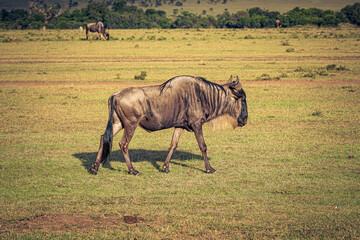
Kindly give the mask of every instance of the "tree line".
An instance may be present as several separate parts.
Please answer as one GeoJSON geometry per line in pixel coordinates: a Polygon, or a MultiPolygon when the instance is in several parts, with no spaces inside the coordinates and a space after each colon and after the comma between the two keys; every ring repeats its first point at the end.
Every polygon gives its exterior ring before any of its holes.
{"type": "Polygon", "coordinates": [[[281,14],[277,11],[269,11],[257,7],[233,13],[225,12],[216,16],[201,14],[195,14],[187,11],[183,11],[171,18],[167,16],[165,11],[150,9],[144,10],[135,6],[127,5],[127,0],[116,0],[109,2],[102,2],[94,1],[90,3],[84,8],[71,11],[67,10],[63,11],[61,5],[48,5],[42,0],[35,0],[30,2],[29,9],[17,9],[9,11],[2,9],[0,15],[0,29],[39,29],[44,26],[49,29],[71,29],[78,28],[90,22],[102,21],[106,27],[110,29],[171,28],[247,28],[288,27],[302,25],[331,26],[332,27],[336,26],[340,23],[351,23],[360,26],[360,3],[349,5],[338,11],[326,10],[315,8],[310,8],[306,9],[297,7],[285,13],[281,14]]]}

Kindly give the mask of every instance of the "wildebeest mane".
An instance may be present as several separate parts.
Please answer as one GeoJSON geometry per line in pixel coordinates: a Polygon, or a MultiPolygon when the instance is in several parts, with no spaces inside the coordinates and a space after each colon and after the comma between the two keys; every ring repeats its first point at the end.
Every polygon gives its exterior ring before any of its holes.
{"type": "Polygon", "coordinates": [[[177,76],[170,79],[159,86],[160,92],[161,95],[162,93],[167,85],[168,85],[175,79],[181,77],[188,77],[193,78],[200,81],[201,82],[213,89],[215,89],[223,91],[225,93],[226,93],[225,89],[220,85],[209,81],[204,78],[200,77],[195,77],[188,75],[184,75],[180,76],[177,76]]]}

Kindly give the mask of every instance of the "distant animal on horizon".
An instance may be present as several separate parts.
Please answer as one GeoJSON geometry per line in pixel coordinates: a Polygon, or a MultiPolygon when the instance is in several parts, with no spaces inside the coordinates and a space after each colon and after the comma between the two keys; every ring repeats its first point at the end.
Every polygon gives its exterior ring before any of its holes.
{"type": "Polygon", "coordinates": [[[97,32],[99,34],[100,40],[103,38],[106,40],[109,40],[109,34],[106,30],[105,32],[104,24],[101,22],[98,22],[94,23],[88,23],[86,26],[86,39],[87,41],[90,35],[90,32],[97,32]]]}
{"type": "Polygon", "coordinates": [[[227,83],[223,85],[219,85],[200,77],[186,76],[177,76],[157,86],[136,87],[126,88],[115,93],[108,99],[109,114],[109,118],[105,132],[101,137],[99,150],[95,162],[92,166],[91,170],[93,174],[97,174],[100,163],[106,162],[109,158],[112,146],[113,138],[120,130],[124,129],[123,136],[119,144],[125,159],[129,172],[134,175],[138,175],[140,173],[133,168],[130,158],[128,148],[136,128],[139,126],[149,132],[170,128],[174,128],[174,131],[169,152],[163,166],[164,172],[169,173],[169,163],[173,153],[177,147],[180,136],[184,129],[194,133],[196,138],[204,160],[206,172],[213,173],[217,170],[212,168],[208,160],[207,153],[207,147],[204,140],[202,129],[203,124],[219,117],[226,116],[232,120],[234,127],[241,127],[247,124],[248,113],[247,109],[246,96],[238,77],[234,82],[231,76],[227,83]]]}

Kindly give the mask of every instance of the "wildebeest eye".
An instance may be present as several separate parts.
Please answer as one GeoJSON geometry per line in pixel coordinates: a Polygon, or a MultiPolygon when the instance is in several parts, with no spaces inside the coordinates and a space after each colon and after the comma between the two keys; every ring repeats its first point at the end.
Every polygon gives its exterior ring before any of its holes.
{"type": "Polygon", "coordinates": [[[233,92],[234,97],[237,101],[239,99],[243,100],[245,98],[245,94],[243,90],[242,89],[238,90],[236,89],[232,89],[232,94],[233,92]]]}

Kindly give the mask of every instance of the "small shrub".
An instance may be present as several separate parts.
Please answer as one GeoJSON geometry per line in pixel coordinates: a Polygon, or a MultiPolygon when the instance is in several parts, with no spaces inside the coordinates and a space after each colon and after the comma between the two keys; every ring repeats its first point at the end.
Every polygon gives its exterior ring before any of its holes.
{"type": "Polygon", "coordinates": [[[313,78],[317,77],[315,76],[317,75],[311,72],[308,73],[304,75],[302,76],[304,77],[313,78]]]}
{"type": "Polygon", "coordinates": [[[344,66],[341,66],[341,64],[338,68],[336,65],[337,64],[330,64],[326,66],[326,70],[341,71],[348,70],[348,68],[344,66]]]}
{"type": "Polygon", "coordinates": [[[328,76],[329,75],[325,70],[320,68],[320,69],[317,70],[316,73],[321,76],[328,76]]]}
{"type": "Polygon", "coordinates": [[[147,76],[147,72],[145,71],[141,71],[141,74],[139,75],[135,75],[134,78],[136,80],[145,80],[146,76],[147,76]]]}
{"type": "Polygon", "coordinates": [[[269,74],[263,73],[265,74],[262,74],[259,78],[258,76],[257,80],[271,80],[271,78],[269,74]]]}
{"type": "Polygon", "coordinates": [[[313,113],[312,112],[311,116],[317,116],[315,117],[322,116],[322,112],[321,111],[317,111],[313,113]]]}
{"type": "Polygon", "coordinates": [[[245,39],[255,39],[255,37],[251,35],[248,35],[243,38],[245,39]]]}
{"type": "Polygon", "coordinates": [[[302,67],[300,66],[298,67],[293,71],[298,72],[305,72],[306,70],[302,67]]]}
{"type": "Polygon", "coordinates": [[[336,70],[336,64],[330,64],[326,66],[326,70],[336,70]]]}
{"type": "Polygon", "coordinates": [[[342,66],[340,65],[336,70],[340,71],[349,70],[349,69],[344,66],[342,66]]]}
{"type": "Polygon", "coordinates": [[[294,52],[296,50],[293,48],[290,48],[286,49],[286,52],[294,52]]]}
{"type": "Polygon", "coordinates": [[[284,73],[283,73],[278,77],[281,78],[288,78],[288,74],[284,73]]]}
{"type": "Polygon", "coordinates": [[[284,40],[286,41],[282,41],[281,44],[283,46],[290,46],[290,44],[288,40],[284,40]]]}

